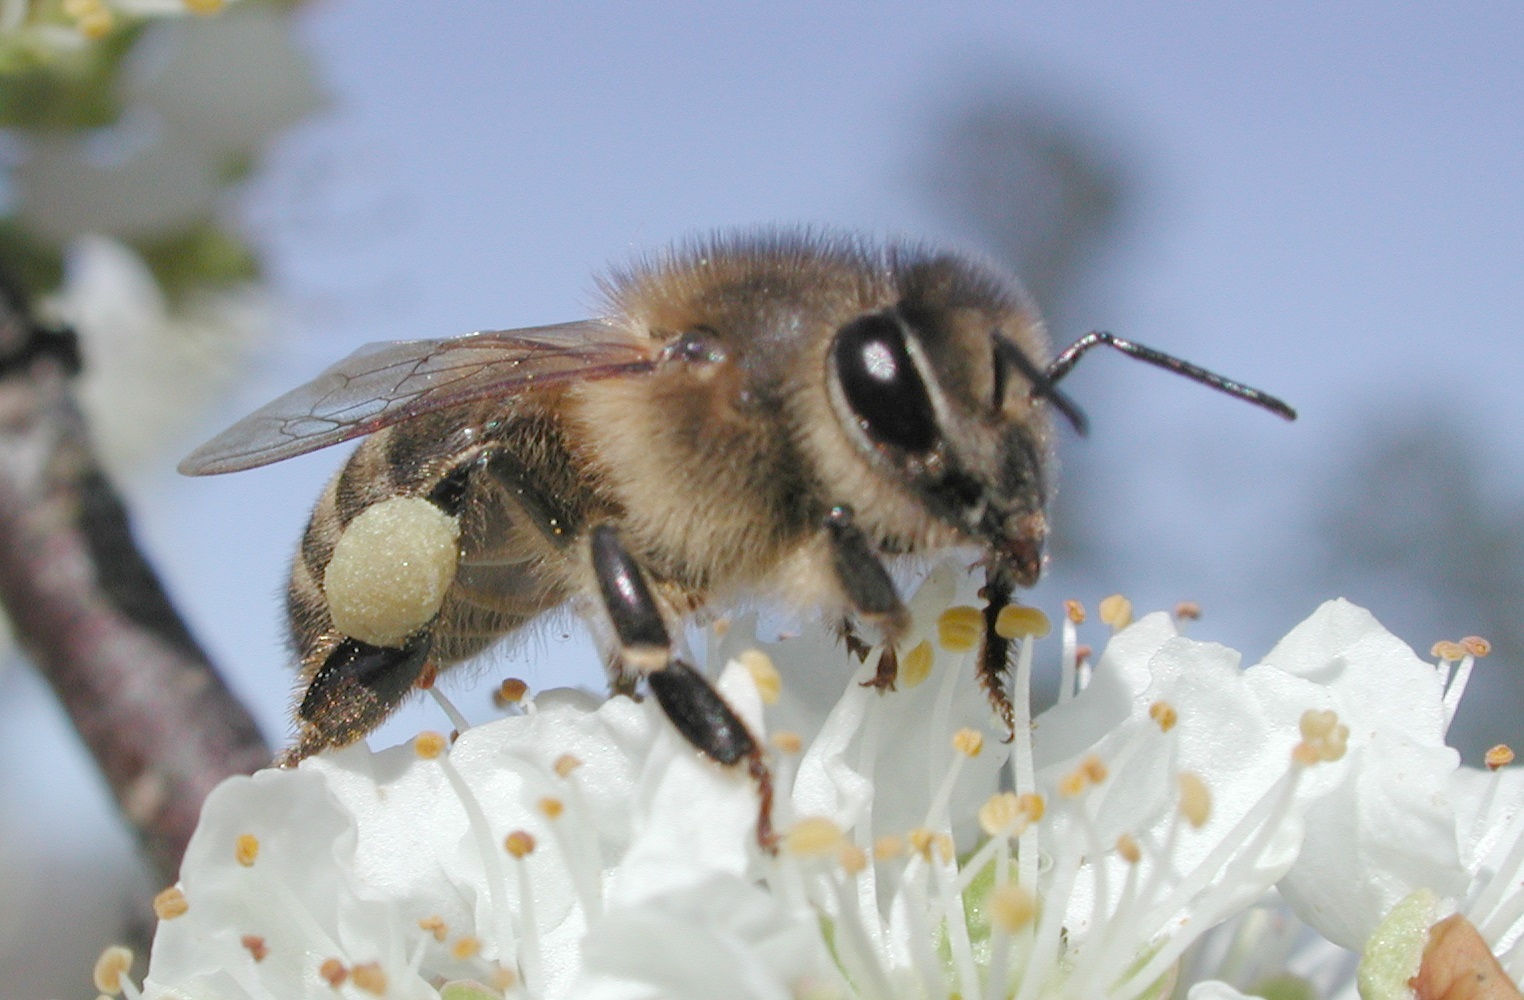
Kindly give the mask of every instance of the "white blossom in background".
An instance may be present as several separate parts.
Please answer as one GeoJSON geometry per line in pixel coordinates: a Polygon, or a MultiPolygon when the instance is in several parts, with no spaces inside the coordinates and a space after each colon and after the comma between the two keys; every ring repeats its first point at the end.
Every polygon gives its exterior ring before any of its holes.
{"type": "Polygon", "coordinates": [[[143,19],[213,14],[237,0],[60,0],[0,0],[0,45],[13,51],[25,51],[33,59],[44,60],[81,51],[91,42],[101,39],[123,25],[143,19]]]}
{"type": "MultiPolygon", "coordinates": [[[[1233,998],[1277,981],[1288,996],[1349,995],[1350,953],[1310,936],[1277,900],[1275,886],[1297,870],[1306,830],[1359,776],[1370,754],[1345,755],[1370,734],[1346,729],[1341,678],[1315,664],[1351,663],[1349,639],[1402,668],[1404,650],[1352,608],[1332,602],[1299,627],[1265,663],[1242,670],[1232,650],[1181,636],[1171,618],[1155,614],[1121,630],[1092,667],[1079,656],[1072,621],[1063,624],[1068,685],[1059,705],[1027,724],[1025,694],[1034,644],[1022,643],[1015,686],[1018,736],[1004,743],[975,679],[972,651],[982,627],[971,589],[947,566],[933,572],[911,603],[915,624],[902,648],[899,690],[886,695],[861,685],[873,675],[871,655],[844,689],[814,712],[790,691],[834,672],[839,692],[845,656],[818,636],[760,644],[742,624],[711,640],[711,653],[729,658],[719,683],[754,731],[770,733],[779,837],[776,855],[756,845],[757,790],[741,772],[710,765],[678,737],[653,704],[551,691],[527,703],[523,713],[465,730],[452,747],[433,735],[375,754],[361,745],[311,759],[295,770],[231,779],[209,799],[177,885],[159,897],[162,918],[144,996],[189,998],[1233,998]]],[[[1496,781],[1465,815],[1474,855],[1495,857],[1519,801],[1516,781],[1496,781]]],[[[1372,684],[1352,719],[1427,718],[1440,686],[1372,684]]],[[[1040,615],[1013,614],[1013,628],[1043,631],[1040,615]]],[[[1501,892],[1497,913],[1520,907],[1517,886],[1501,892]]],[[[1377,854],[1361,857],[1370,878],[1384,883],[1377,854]]],[[[1301,886],[1298,905],[1318,906],[1314,887],[1301,886]]]]}

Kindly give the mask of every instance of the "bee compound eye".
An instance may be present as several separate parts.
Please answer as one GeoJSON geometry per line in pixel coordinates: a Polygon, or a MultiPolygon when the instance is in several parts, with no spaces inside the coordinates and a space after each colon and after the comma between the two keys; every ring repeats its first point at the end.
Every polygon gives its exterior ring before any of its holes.
{"type": "Polygon", "coordinates": [[[863,317],[842,328],[837,334],[833,348],[836,375],[844,397],[870,439],[914,453],[930,451],[938,435],[933,407],[926,387],[907,349],[903,325],[893,316],[878,314],[863,317]]]}

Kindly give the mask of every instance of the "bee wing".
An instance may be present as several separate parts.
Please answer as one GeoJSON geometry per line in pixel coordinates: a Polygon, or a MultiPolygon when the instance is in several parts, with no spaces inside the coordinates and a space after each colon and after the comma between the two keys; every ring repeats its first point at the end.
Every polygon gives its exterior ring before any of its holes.
{"type": "Polygon", "coordinates": [[[308,383],[284,395],[241,420],[187,456],[178,467],[186,475],[212,475],[258,467],[348,440],[415,416],[489,397],[509,397],[548,385],[644,373],[652,369],[657,345],[636,339],[606,321],[593,320],[545,327],[483,332],[451,339],[383,342],[363,346],[308,383]]]}

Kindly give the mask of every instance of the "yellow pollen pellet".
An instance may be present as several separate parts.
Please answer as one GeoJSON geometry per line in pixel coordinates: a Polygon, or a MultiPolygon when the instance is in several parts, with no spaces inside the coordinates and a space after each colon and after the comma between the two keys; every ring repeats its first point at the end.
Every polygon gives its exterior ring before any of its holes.
{"type": "Polygon", "coordinates": [[[1073,599],[1069,599],[1064,602],[1065,614],[1069,621],[1073,624],[1077,625],[1081,624],[1085,621],[1087,616],[1084,606],[1080,601],[1073,599]]]}
{"type": "Polygon", "coordinates": [[[1116,848],[1120,857],[1129,864],[1137,864],[1141,859],[1141,850],[1136,840],[1129,834],[1124,833],[1117,838],[1116,848]]]}
{"type": "Polygon", "coordinates": [[[235,842],[235,858],[238,864],[245,867],[251,867],[257,858],[260,848],[260,842],[256,836],[248,832],[239,836],[235,842]]]}
{"type": "Polygon", "coordinates": [[[1026,818],[1019,800],[1014,792],[1001,792],[993,795],[981,806],[977,814],[981,828],[989,836],[1003,836],[1016,832],[1016,825],[1026,818]]]}
{"type": "Polygon", "coordinates": [[[1471,655],[1476,658],[1485,658],[1490,654],[1491,646],[1489,641],[1479,636],[1468,636],[1460,640],[1460,645],[1471,655]]]}
{"type": "Polygon", "coordinates": [[[954,652],[965,652],[974,649],[980,641],[983,628],[983,614],[979,609],[969,606],[955,606],[949,608],[940,615],[938,621],[938,640],[942,647],[954,652]]]}
{"type": "Polygon", "coordinates": [[[318,972],[319,976],[333,989],[338,990],[349,977],[349,970],[341,960],[333,956],[324,960],[320,965],[318,972]]]}
{"type": "Polygon", "coordinates": [[[902,856],[905,851],[905,843],[902,838],[892,835],[886,835],[875,839],[873,846],[873,857],[879,861],[888,861],[902,856]]]}
{"type": "Polygon", "coordinates": [[[241,936],[240,941],[241,945],[248,951],[255,962],[261,962],[268,954],[267,942],[262,936],[253,934],[246,934],[241,936]]]}
{"type": "Polygon", "coordinates": [[[982,734],[971,728],[962,728],[955,732],[952,741],[953,747],[959,752],[970,758],[977,757],[982,751],[984,739],[982,734]]]}
{"type": "Polygon", "coordinates": [[[177,886],[171,886],[159,892],[154,898],[152,905],[156,916],[161,920],[171,920],[183,915],[188,911],[188,903],[182,890],[177,886]]]}
{"type": "Polygon", "coordinates": [[[480,952],[482,945],[480,939],[473,936],[466,936],[457,940],[451,947],[451,953],[457,960],[466,960],[474,957],[480,952]]]}
{"type": "Polygon", "coordinates": [[[1161,700],[1151,704],[1149,710],[1149,716],[1159,727],[1161,732],[1170,732],[1178,722],[1178,715],[1176,709],[1169,703],[1161,700]]]}
{"type": "Polygon", "coordinates": [[[523,830],[517,830],[507,835],[504,842],[506,851],[516,859],[521,859],[532,853],[536,846],[535,839],[531,834],[523,830]]]}
{"type": "Polygon", "coordinates": [[[432,731],[424,731],[415,737],[413,743],[414,751],[418,758],[426,760],[436,759],[447,749],[448,743],[442,734],[432,731]]]}
{"type": "Polygon", "coordinates": [[[432,915],[418,920],[419,928],[430,933],[437,942],[443,942],[447,936],[447,925],[440,915],[432,915]]]}
{"type": "Polygon", "coordinates": [[[900,659],[896,681],[902,688],[909,689],[918,686],[930,676],[934,660],[934,650],[929,640],[922,640],[900,659]]]}
{"type": "Polygon", "coordinates": [[[559,818],[563,813],[565,807],[563,801],[557,798],[547,796],[540,799],[537,804],[540,812],[548,818],[553,820],[559,818]]]}
{"type": "Polygon", "coordinates": [[[935,839],[935,833],[928,828],[920,827],[908,831],[907,838],[910,848],[927,861],[931,861],[931,852],[935,839]]]}
{"type": "Polygon", "coordinates": [[[1199,620],[1201,616],[1201,608],[1198,602],[1186,600],[1177,603],[1173,617],[1178,621],[1192,621],[1199,620]]]}
{"type": "Polygon", "coordinates": [[[846,845],[838,851],[838,862],[847,875],[854,876],[865,870],[868,864],[867,853],[855,845],[846,845]]]}
{"type": "Polygon", "coordinates": [[[1041,794],[1028,792],[1018,795],[1018,801],[1022,810],[1026,816],[1029,823],[1039,822],[1044,817],[1046,806],[1045,800],[1041,794]]]}
{"type": "Polygon", "coordinates": [[[350,977],[355,987],[376,996],[383,996],[387,989],[387,977],[378,962],[369,962],[355,965],[351,970],[350,977]]]}
{"type": "Polygon", "coordinates": [[[529,688],[528,684],[520,678],[507,678],[493,691],[493,701],[497,707],[502,708],[522,702],[528,694],[529,688]]]}
{"type": "Polygon", "coordinates": [[[748,672],[757,690],[761,701],[766,705],[776,705],[781,694],[782,679],[772,659],[764,652],[754,649],[749,649],[742,652],[737,658],[740,663],[748,672]]]}
{"type": "Polygon", "coordinates": [[[1442,640],[1435,643],[1431,648],[1431,654],[1437,658],[1449,662],[1458,661],[1466,655],[1466,651],[1461,644],[1450,640],[1442,640]]]}
{"type": "Polygon", "coordinates": [[[214,14],[221,10],[226,0],[183,0],[184,6],[193,13],[204,15],[214,14]]]}
{"type": "Polygon", "coordinates": [[[1083,770],[1090,784],[1099,784],[1105,781],[1109,774],[1108,768],[1098,756],[1088,755],[1080,762],[1080,769],[1083,770]]]}
{"type": "Polygon", "coordinates": [[[134,959],[133,951],[123,946],[113,945],[104,949],[97,958],[93,970],[94,986],[102,993],[113,995],[119,994],[122,990],[122,978],[130,969],[134,959]]]}
{"type": "Polygon", "coordinates": [[[1115,632],[1125,628],[1132,622],[1132,606],[1130,600],[1120,594],[1115,594],[1105,598],[1099,603],[1098,610],[1099,616],[1102,622],[1109,625],[1115,632]]]}
{"type": "Polygon", "coordinates": [[[1497,770],[1512,763],[1515,758],[1514,753],[1507,744],[1498,744],[1488,750],[1484,758],[1486,766],[1491,770],[1497,770]]]}
{"type": "Polygon", "coordinates": [[[803,738],[796,732],[785,730],[781,730],[771,735],[771,745],[781,753],[791,755],[801,753],[803,746],[803,738]]]}
{"type": "Polygon", "coordinates": [[[782,846],[787,853],[802,857],[817,857],[831,854],[839,850],[843,843],[843,830],[829,818],[816,816],[803,818],[794,824],[784,835],[782,846]]]}
{"type": "Polygon", "coordinates": [[[582,764],[581,760],[570,753],[557,758],[553,766],[554,771],[559,777],[566,778],[582,764]]]}
{"type": "Polygon", "coordinates": [[[1050,633],[1051,625],[1046,615],[1037,608],[1014,605],[1009,605],[1001,610],[996,620],[995,629],[996,634],[1005,639],[1014,639],[1027,636],[1041,639],[1050,633]]]}
{"type": "Polygon", "coordinates": [[[989,897],[989,912],[992,922],[1001,930],[1008,934],[1015,933],[1032,922],[1036,913],[1036,901],[1030,892],[1025,887],[1015,884],[1006,884],[998,887],[992,891],[989,897]]]}
{"type": "Polygon", "coordinates": [[[1209,820],[1211,811],[1211,793],[1203,779],[1191,772],[1181,772],[1178,776],[1180,794],[1179,811],[1192,826],[1199,829],[1209,820]]]}

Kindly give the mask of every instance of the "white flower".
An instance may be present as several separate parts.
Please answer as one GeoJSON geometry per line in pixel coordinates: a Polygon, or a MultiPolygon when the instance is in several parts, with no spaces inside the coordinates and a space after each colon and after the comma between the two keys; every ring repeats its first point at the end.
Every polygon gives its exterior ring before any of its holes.
{"type": "MultiPolygon", "coordinates": [[[[945,567],[934,572],[912,601],[914,629],[902,647],[899,691],[887,695],[861,685],[874,675],[875,656],[860,664],[823,719],[813,719],[793,687],[845,672],[850,658],[818,637],[757,646],[742,624],[711,646],[732,655],[720,688],[757,734],[780,671],[782,700],[766,711],[798,727],[772,736],[777,854],[757,848],[757,793],[749,777],[707,763],[678,737],[653,704],[552,692],[535,700],[527,714],[468,729],[446,753],[439,738],[374,754],[359,746],[222,786],[209,800],[155,944],[145,993],[157,997],[280,997],[385,996],[638,998],[1063,997],[1235,997],[1284,963],[1302,984],[1334,982],[1326,949],[1312,960],[1265,896],[1296,862],[1309,813],[1355,778],[1330,687],[1271,662],[1241,671],[1231,650],[1185,638],[1158,614],[1118,633],[1094,667],[1075,661],[1076,629],[1064,624],[1069,689],[1058,706],[1027,725],[1025,691],[1034,645],[1022,643],[1015,686],[1019,731],[1005,743],[975,679],[971,651],[982,625],[970,587],[945,567]],[[1241,949],[1259,946],[1262,962],[1245,963],[1241,949]],[[1228,920],[1216,944],[1197,942],[1228,920]]],[[[1416,697],[1392,685],[1365,693],[1373,699],[1416,697]]]]}

